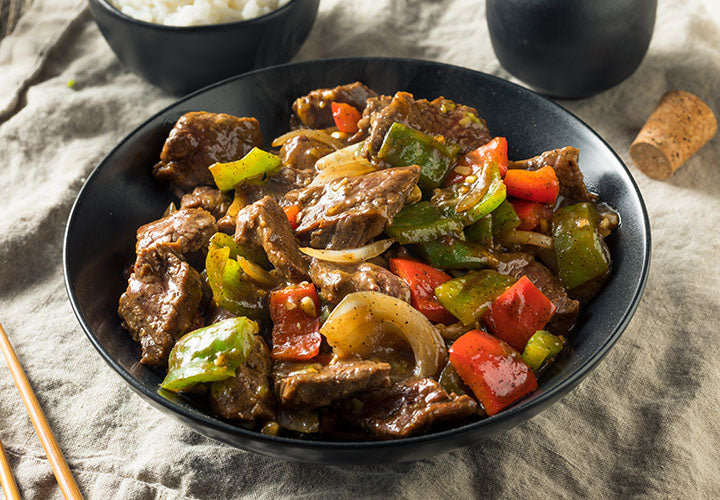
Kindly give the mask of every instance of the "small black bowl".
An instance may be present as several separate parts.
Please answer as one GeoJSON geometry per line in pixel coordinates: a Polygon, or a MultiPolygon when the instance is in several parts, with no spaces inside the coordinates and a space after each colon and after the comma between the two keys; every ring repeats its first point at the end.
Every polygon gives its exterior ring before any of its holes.
{"type": "Polygon", "coordinates": [[[568,393],[596,366],[621,335],[640,301],[650,262],[650,233],[646,210],[637,187],[624,163],[594,131],[566,110],[539,95],[501,79],[464,68],[417,60],[373,58],[352,58],[303,62],[263,69],[233,78],[188,96],[150,118],[117,145],[89,176],[73,207],[67,225],[64,250],[65,281],[71,304],[88,338],[102,356],[138,394],[155,407],[204,434],[237,447],[281,458],[320,463],[373,463],[423,458],[475,442],[525,421],[568,393]],[[151,166],[156,162],[165,138],[178,117],[190,110],[202,110],[258,117],[266,142],[287,131],[292,100],[317,87],[329,87],[357,80],[363,81],[379,92],[391,94],[398,90],[412,91],[417,98],[443,96],[477,108],[494,134],[507,137],[511,159],[527,158],[546,150],[571,145],[581,149],[580,164],[590,188],[619,211],[623,223],[607,240],[613,259],[613,273],[605,288],[582,312],[576,329],[569,339],[573,354],[540,380],[539,389],[529,397],[493,417],[464,426],[407,439],[378,442],[329,442],[273,437],[240,428],[213,417],[190,399],[180,396],[168,401],[157,392],[163,375],[139,363],[140,349],[121,326],[117,311],[118,298],[128,285],[122,270],[132,259],[137,227],[159,217],[172,198],[170,190],[151,176],[151,166]]]}
{"type": "Polygon", "coordinates": [[[493,48],[498,59],[505,69],[541,93],[560,98],[577,98],[588,97],[618,84],[630,76],[637,68],[646,54],[654,28],[657,0],[585,0],[579,1],[557,0],[486,0],[486,19],[493,48]]]}
{"type": "Polygon", "coordinates": [[[184,94],[218,81],[253,69],[286,62],[296,54],[308,36],[317,15],[319,0],[292,0],[284,6],[263,16],[242,21],[201,26],[179,27],[148,23],[125,15],[105,0],[89,0],[90,9],[103,35],[119,59],[128,67],[151,83],[171,93],[184,94]]]}

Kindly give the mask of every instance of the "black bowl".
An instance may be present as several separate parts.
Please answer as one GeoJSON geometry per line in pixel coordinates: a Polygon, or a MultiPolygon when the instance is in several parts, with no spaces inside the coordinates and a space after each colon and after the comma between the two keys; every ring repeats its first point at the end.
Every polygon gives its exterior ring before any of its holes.
{"type": "Polygon", "coordinates": [[[180,27],[160,25],[137,20],[127,16],[114,7],[106,0],[89,0],[90,9],[104,37],[119,59],[128,67],[151,83],[171,93],[183,94],[218,81],[253,69],[287,62],[295,55],[309,35],[318,10],[319,0],[292,0],[284,6],[263,16],[243,21],[202,26],[180,27]]]}
{"type": "Polygon", "coordinates": [[[493,48],[498,59],[508,71],[537,90],[548,95],[565,98],[580,98],[590,96],[618,84],[630,76],[637,68],[646,54],[654,28],[657,0],[588,0],[578,1],[556,0],[486,0],[486,19],[493,48]]]}
{"type": "Polygon", "coordinates": [[[352,58],[303,62],[259,70],[230,79],[188,96],[152,117],[119,143],[91,174],[79,194],[68,221],[64,252],[65,282],[73,308],[88,337],[103,358],[149,403],[207,436],[241,448],[278,457],[317,463],[372,463],[422,458],[471,443],[531,418],[575,387],[599,362],[623,332],[637,306],[645,284],[650,258],[650,238],[648,218],[640,193],[625,165],[605,142],[583,122],[559,106],[530,91],[496,77],[458,67],[416,60],[373,58],[352,58]],[[291,100],[315,88],[325,87],[360,80],[380,92],[392,94],[397,90],[407,90],[419,97],[433,98],[440,95],[476,107],[487,120],[493,134],[508,137],[510,158],[526,158],[549,149],[570,145],[581,148],[581,166],[590,187],[621,213],[622,224],[608,240],[614,261],[613,273],[606,287],[581,314],[577,329],[570,338],[572,353],[559,368],[542,379],[538,390],[528,398],[493,417],[458,428],[407,439],[381,442],[327,442],[271,437],[237,427],[212,417],[183,396],[168,401],[156,392],[163,376],[140,363],[139,347],[121,327],[116,311],[118,299],[127,285],[122,270],[132,261],[136,227],[159,217],[173,197],[169,190],[150,175],[151,168],[157,159],[166,136],[178,117],[189,110],[203,110],[258,117],[266,140],[287,131],[291,100]]]}

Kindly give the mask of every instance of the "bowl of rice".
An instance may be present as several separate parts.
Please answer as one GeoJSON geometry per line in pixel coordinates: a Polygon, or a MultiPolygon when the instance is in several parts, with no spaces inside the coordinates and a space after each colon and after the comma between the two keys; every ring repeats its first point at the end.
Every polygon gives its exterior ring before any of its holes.
{"type": "Polygon", "coordinates": [[[119,59],[129,68],[151,83],[172,94],[184,94],[218,81],[257,68],[287,62],[296,54],[309,34],[317,14],[319,0],[89,0],[90,9],[104,37],[119,59]]]}

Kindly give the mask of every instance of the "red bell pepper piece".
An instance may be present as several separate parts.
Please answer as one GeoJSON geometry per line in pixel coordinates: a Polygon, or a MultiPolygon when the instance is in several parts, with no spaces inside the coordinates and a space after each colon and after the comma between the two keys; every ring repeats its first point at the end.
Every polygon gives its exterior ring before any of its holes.
{"type": "Polygon", "coordinates": [[[291,205],[283,208],[286,215],[290,224],[292,231],[296,230],[299,225],[298,221],[298,217],[300,210],[299,206],[295,205],[291,205]]]}
{"type": "Polygon", "coordinates": [[[493,415],[537,389],[537,380],[531,369],[522,359],[521,355],[506,343],[481,330],[474,330],[464,334],[453,343],[449,350],[450,362],[465,383],[470,387],[488,415],[493,415]]]}
{"type": "Polygon", "coordinates": [[[349,104],[346,103],[332,102],[331,107],[333,118],[337,127],[341,132],[348,133],[355,133],[358,129],[357,123],[361,118],[361,113],[355,108],[349,104]]]}
{"type": "Polygon", "coordinates": [[[494,335],[503,340],[518,351],[522,352],[531,336],[546,325],[556,311],[556,306],[524,275],[514,284],[493,301],[486,322],[494,335]]]}
{"type": "Polygon", "coordinates": [[[516,214],[520,219],[521,223],[517,228],[518,230],[531,231],[535,230],[540,224],[541,220],[547,220],[549,225],[553,214],[552,208],[544,204],[523,200],[509,200],[516,214]]]}
{"type": "Polygon", "coordinates": [[[272,339],[273,344],[271,355],[274,359],[291,360],[305,360],[313,358],[318,355],[321,343],[320,324],[319,316],[321,304],[316,290],[313,284],[308,284],[293,286],[274,291],[270,295],[270,315],[273,322],[272,339]]]}
{"type": "Polygon", "coordinates": [[[536,202],[554,204],[559,193],[559,184],[555,171],[551,166],[546,166],[534,171],[518,169],[512,169],[507,172],[504,180],[507,190],[507,195],[510,196],[536,202]]]}
{"type": "MultiPolygon", "coordinates": [[[[472,166],[482,166],[487,162],[496,161],[499,167],[501,177],[504,177],[508,169],[509,162],[507,152],[507,140],[503,137],[495,137],[489,142],[468,153],[459,159],[458,165],[469,167],[474,174],[475,170],[472,166]]],[[[461,182],[470,174],[462,174],[452,169],[448,175],[444,183],[445,187],[461,182]]]]}
{"type": "Polygon", "coordinates": [[[415,260],[397,258],[389,259],[390,270],[404,280],[410,288],[411,294],[411,305],[433,322],[438,323],[451,324],[458,321],[447,309],[440,304],[435,294],[435,288],[441,284],[451,279],[449,275],[442,271],[415,260]]]}

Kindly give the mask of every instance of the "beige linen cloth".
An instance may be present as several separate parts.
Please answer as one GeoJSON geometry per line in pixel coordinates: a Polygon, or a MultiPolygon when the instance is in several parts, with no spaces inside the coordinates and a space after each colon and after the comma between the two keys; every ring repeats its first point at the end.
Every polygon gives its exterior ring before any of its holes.
{"type": "MultiPolygon", "coordinates": [[[[101,36],[82,0],[34,0],[11,34],[0,42],[0,315],[83,492],[91,499],[258,498],[538,498],[621,497],[720,498],[720,164],[720,140],[716,138],[666,182],[652,180],[631,166],[649,209],[653,239],[653,261],[647,288],[633,321],[601,365],[571,394],[530,421],[485,442],[418,462],[356,467],[304,465],[244,452],[204,437],[147,405],[105,364],[83,334],[71,310],[63,285],[61,266],[62,238],[69,209],[86,176],[113,145],[149,116],[175,100],[123,68],[101,36]]],[[[482,1],[323,1],[314,30],[297,59],[337,56],[387,55],[438,60],[508,77],[491,50],[482,1]]],[[[720,17],[713,10],[714,0],[661,0],[651,49],[636,73],[622,84],[588,100],[560,102],[596,129],[629,165],[628,146],[661,95],[668,89],[680,88],[697,94],[720,113],[720,17]]],[[[0,434],[25,499],[53,499],[62,497],[5,366],[0,369],[0,434]]]]}

